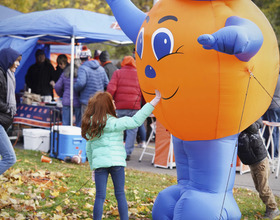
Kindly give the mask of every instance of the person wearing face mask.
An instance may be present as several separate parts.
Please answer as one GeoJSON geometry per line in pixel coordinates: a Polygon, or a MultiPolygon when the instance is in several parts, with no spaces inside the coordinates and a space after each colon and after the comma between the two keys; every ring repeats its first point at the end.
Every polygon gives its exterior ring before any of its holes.
{"type": "Polygon", "coordinates": [[[15,90],[16,86],[15,81],[15,72],[20,63],[22,56],[20,53],[11,48],[5,48],[0,51],[0,154],[2,158],[0,161],[0,175],[4,173],[8,169],[16,162],[16,156],[12,145],[7,134],[7,130],[13,122],[13,117],[16,113],[16,107],[15,90]]]}

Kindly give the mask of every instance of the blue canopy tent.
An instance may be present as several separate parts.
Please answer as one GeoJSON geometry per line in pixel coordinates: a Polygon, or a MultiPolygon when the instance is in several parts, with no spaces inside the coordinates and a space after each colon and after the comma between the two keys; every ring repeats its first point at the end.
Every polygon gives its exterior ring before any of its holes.
{"type": "MultiPolygon", "coordinates": [[[[11,47],[16,49],[21,52],[25,51],[24,52],[24,55],[29,54],[33,51],[34,45],[36,45],[36,39],[34,39],[26,41],[21,40],[8,37],[3,37],[1,38],[0,39],[0,49],[2,48],[11,47]]],[[[11,9],[2,5],[0,5],[0,21],[19,15],[24,14],[20,12],[13,9],[11,9]]],[[[27,61],[28,57],[26,56],[25,55],[22,59],[22,63],[24,63],[27,61]]],[[[27,70],[27,68],[22,68],[22,71],[26,72],[27,70]]],[[[25,78],[19,80],[19,81],[24,83],[24,79],[25,78]]],[[[16,72],[19,73],[19,71],[16,72]]]]}
{"type": "Polygon", "coordinates": [[[23,54],[23,59],[16,73],[16,82],[17,84],[16,93],[23,89],[25,80],[24,79],[26,73],[29,66],[25,65],[27,61],[30,64],[35,62],[34,54],[38,47],[43,47],[48,44],[44,49],[47,55],[49,54],[49,44],[71,44],[71,56],[72,60],[71,65],[71,93],[71,103],[73,100],[73,92],[74,48],[75,43],[93,43],[109,41],[119,44],[128,44],[132,43],[126,35],[122,32],[113,16],[77,9],[68,8],[64,9],[58,9],[33,12],[14,16],[0,21],[0,49],[9,46],[17,50],[23,54]]]}
{"type": "Polygon", "coordinates": [[[34,12],[23,14],[2,20],[0,23],[0,36],[6,36],[15,37],[23,39],[28,39],[36,37],[43,43],[59,42],[64,43],[70,43],[73,36],[76,41],[84,43],[93,43],[106,41],[131,42],[130,41],[117,25],[114,17],[107,15],[79,9],[65,8],[67,9],[58,9],[34,12]]]}
{"type": "Polygon", "coordinates": [[[4,19],[12,17],[18,15],[22,14],[22,13],[13,9],[11,9],[2,5],[0,5],[0,21],[4,19]]]}

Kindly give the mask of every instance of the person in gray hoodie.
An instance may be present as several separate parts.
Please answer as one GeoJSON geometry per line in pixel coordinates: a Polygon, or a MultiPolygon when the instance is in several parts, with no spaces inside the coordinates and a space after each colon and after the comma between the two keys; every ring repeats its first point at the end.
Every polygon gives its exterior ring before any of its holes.
{"type": "Polygon", "coordinates": [[[0,113],[0,154],[2,158],[0,161],[0,175],[4,173],[8,169],[16,162],[16,156],[12,145],[6,131],[9,128],[13,121],[13,117],[16,113],[16,109],[15,88],[16,88],[15,81],[15,76],[14,74],[17,68],[20,64],[20,62],[22,55],[18,52],[11,48],[5,48],[0,51],[0,113]]]}

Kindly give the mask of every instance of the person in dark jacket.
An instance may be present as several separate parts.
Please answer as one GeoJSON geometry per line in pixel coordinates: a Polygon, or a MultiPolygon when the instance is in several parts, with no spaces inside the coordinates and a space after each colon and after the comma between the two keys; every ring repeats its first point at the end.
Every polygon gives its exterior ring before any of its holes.
{"type": "Polygon", "coordinates": [[[280,212],[278,208],[273,194],[268,182],[270,170],[269,165],[267,154],[262,138],[259,133],[259,129],[263,127],[263,124],[261,118],[254,123],[248,127],[248,128],[241,132],[238,138],[238,156],[243,164],[249,165],[256,190],[257,190],[261,199],[266,206],[265,218],[272,219],[280,215],[280,212]]]}
{"type": "MultiPolygon", "coordinates": [[[[69,125],[71,124],[70,115],[70,108],[71,104],[70,95],[70,86],[71,82],[70,75],[70,65],[67,65],[64,69],[64,70],[58,81],[56,83],[54,87],[57,94],[61,97],[62,97],[62,106],[63,104],[62,111],[62,124],[65,125],[69,125]]],[[[79,99],[79,95],[78,93],[74,91],[73,94],[73,105],[74,113],[76,121],[76,126],[80,127],[81,125],[81,107],[79,99]]],[[[76,82],[78,69],[81,64],[81,61],[78,57],[74,62],[74,83],[76,82]]]]}
{"type": "Polygon", "coordinates": [[[6,131],[9,128],[13,121],[13,117],[16,113],[16,109],[15,88],[16,88],[15,81],[15,76],[14,74],[17,68],[20,64],[20,61],[22,57],[20,53],[11,48],[5,48],[0,51],[0,154],[2,158],[0,161],[0,175],[4,173],[8,169],[16,162],[16,156],[9,138],[6,131]]]}
{"type": "Polygon", "coordinates": [[[114,64],[113,66],[113,64],[109,59],[109,53],[105,50],[106,51],[102,51],[99,57],[99,58],[101,65],[105,70],[109,80],[110,81],[115,70],[116,72],[117,68],[114,64]]]}
{"type": "Polygon", "coordinates": [[[54,81],[54,68],[50,62],[46,57],[44,51],[40,49],[38,49],[35,54],[36,59],[36,63],[30,66],[27,73],[25,77],[25,81],[28,88],[30,88],[32,93],[38,94],[42,96],[46,102],[51,101],[53,98],[53,87],[51,81],[54,81]]]}

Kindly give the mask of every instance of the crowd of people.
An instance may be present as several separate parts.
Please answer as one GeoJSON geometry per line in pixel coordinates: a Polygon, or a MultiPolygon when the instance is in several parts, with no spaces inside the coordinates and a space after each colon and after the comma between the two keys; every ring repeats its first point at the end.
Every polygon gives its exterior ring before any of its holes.
{"type": "MultiPolygon", "coordinates": [[[[82,135],[87,141],[87,156],[90,166],[93,171],[93,178],[96,184],[96,194],[93,214],[95,219],[102,219],[103,205],[106,195],[106,186],[109,173],[113,179],[118,208],[121,219],[128,219],[127,203],[124,190],[125,177],[124,169],[133,152],[138,129],[143,143],[146,139],[146,130],[144,122],[152,112],[154,108],[161,99],[161,95],[158,90],[155,97],[150,103],[146,103],[142,95],[138,79],[134,54],[123,58],[120,69],[110,61],[109,51],[96,50],[93,57],[88,47],[84,46],[78,58],[74,58],[73,111],[76,126],[81,127],[82,135]]],[[[241,132],[238,139],[238,155],[242,163],[249,165],[254,183],[261,199],[266,206],[265,217],[272,219],[280,214],[278,207],[268,181],[270,171],[267,151],[265,145],[268,139],[268,134],[264,133],[265,141],[260,137],[258,130],[262,128],[262,120],[280,122],[280,74],[270,107],[263,117],[241,132]]],[[[36,62],[29,67],[25,77],[26,86],[34,93],[39,95],[46,101],[54,100],[54,92],[62,99],[62,125],[71,125],[71,101],[70,96],[71,92],[70,79],[71,66],[65,54],[60,54],[57,58],[57,65],[55,69],[43,50],[39,49],[35,52],[36,62]]],[[[11,143],[7,134],[7,130],[10,126],[16,113],[15,86],[15,72],[20,63],[21,54],[10,48],[0,50],[0,81],[1,85],[0,104],[0,154],[2,158],[0,162],[0,174],[2,174],[16,162],[16,156],[11,143]]],[[[275,129],[273,135],[274,147],[274,158],[278,157],[279,130],[275,129]]]]}
{"type": "MultiPolygon", "coordinates": [[[[43,50],[39,49],[35,52],[36,63],[30,66],[25,77],[26,86],[33,93],[39,94],[46,102],[54,99],[55,93],[59,96],[62,103],[62,125],[71,125],[71,115],[73,115],[74,125],[80,127],[85,110],[91,97],[98,91],[108,91],[112,96],[115,101],[117,109],[117,117],[132,116],[146,103],[142,95],[137,75],[135,56],[135,51],[129,56],[125,56],[122,61],[120,69],[110,60],[110,56],[108,51],[95,50],[93,57],[91,51],[87,46],[83,46],[78,58],[75,59],[74,64],[73,102],[73,114],[71,114],[70,85],[70,64],[65,54],[60,54],[57,58],[57,65],[55,69],[47,58],[43,50]]],[[[124,139],[126,152],[127,156],[125,160],[129,160],[134,148],[135,141],[137,140],[140,146],[145,143],[147,130],[144,123],[139,128],[129,129],[126,130],[124,139]]]]}

